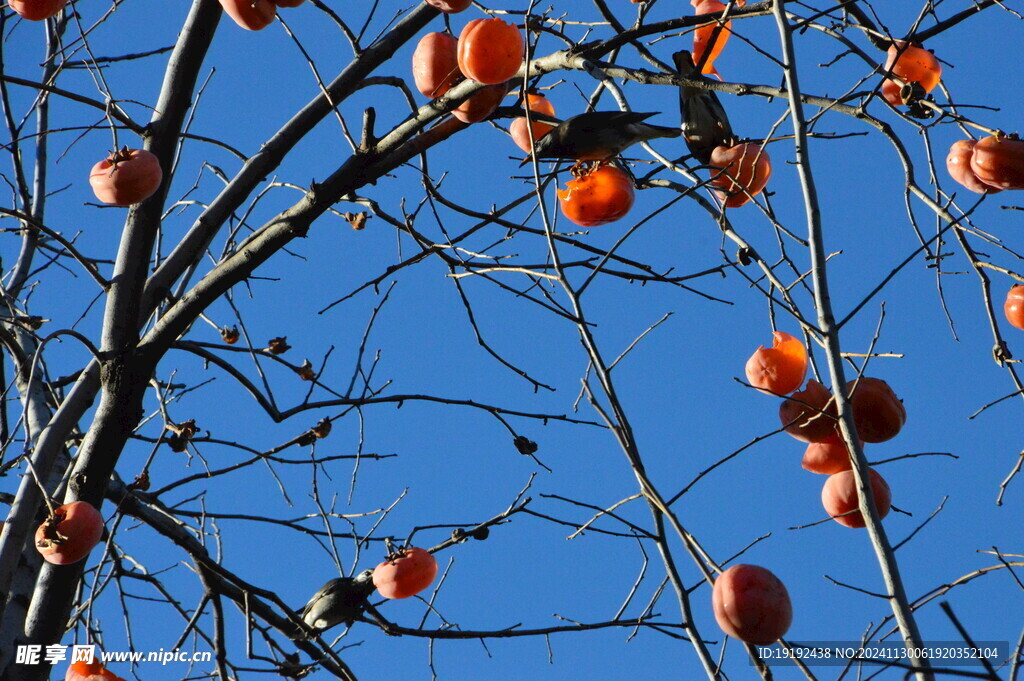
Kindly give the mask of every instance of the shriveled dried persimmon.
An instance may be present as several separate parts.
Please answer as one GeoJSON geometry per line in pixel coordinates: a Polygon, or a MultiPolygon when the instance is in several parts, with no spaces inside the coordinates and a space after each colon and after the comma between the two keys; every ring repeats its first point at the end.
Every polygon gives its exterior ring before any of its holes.
{"type": "Polygon", "coordinates": [[[590,227],[608,223],[622,218],[628,213],[634,202],[634,190],[632,181],[625,172],[612,165],[605,165],[578,178],[569,181],[565,190],[558,189],[557,193],[562,213],[572,222],[583,227],[590,227]]]}
{"type": "Polygon", "coordinates": [[[773,335],[773,344],[771,348],[760,347],[748,360],[745,369],[747,380],[752,386],[768,394],[787,394],[800,387],[806,374],[808,360],[806,350],[802,342],[785,332],[775,331],[773,335]]]}

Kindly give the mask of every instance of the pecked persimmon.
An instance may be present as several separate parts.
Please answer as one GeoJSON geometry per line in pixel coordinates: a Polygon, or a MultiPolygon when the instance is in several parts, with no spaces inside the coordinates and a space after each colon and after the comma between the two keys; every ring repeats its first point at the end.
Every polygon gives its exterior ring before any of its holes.
{"type": "MultiPolygon", "coordinates": [[[[527,118],[519,117],[512,121],[510,128],[510,135],[517,146],[525,152],[530,153],[532,146],[532,142],[537,140],[556,126],[552,124],[534,120],[530,128],[532,135],[527,131],[527,118]]],[[[549,100],[542,95],[527,94],[527,105],[523,108],[528,108],[531,113],[540,113],[554,117],[555,109],[549,100]]]]}
{"type": "Polygon", "coordinates": [[[567,183],[565,190],[560,189],[556,190],[563,215],[575,224],[585,227],[597,226],[618,220],[628,213],[634,203],[634,190],[632,181],[625,172],[612,165],[604,165],[588,173],[567,183]]]}
{"type": "Polygon", "coordinates": [[[147,150],[131,149],[125,147],[94,165],[90,173],[90,184],[97,199],[108,205],[124,207],[140,202],[152,195],[159,187],[162,180],[162,172],[159,161],[156,156],[147,150]]]}
{"type": "Polygon", "coordinates": [[[505,83],[486,86],[460,104],[457,108],[452,111],[452,115],[465,123],[470,124],[484,120],[493,113],[507,93],[507,87],[505,83]]]}
{"type": "Polygon", "coordinates": [[[297,7],[304,3],[306,0],[271,0],[275,5],[279,7],[292,8],[297,7]]]}
{"type": "Polygon", "coordinates": [[[817,380],[810,379],[803,390],[795,392],[780,405],[779,415],[786,432],[797,439],[806,442],[822,442],[835,432],[836,427],[835,416],[835,403],[829,390],[817,380]]]}
{"type": "Polygon", "coordinates": [[[800,387],[806,374],[808,360],[806,350],[802,342],[785,332],[775,331],[773,335],[773,345],[770,349],[762,346],[750,357],[746,364],[745,371],[748,382],[754,387],[767,394],[787,394],[800,387]]]}
{"type": "MultiPolygon", "coordinates": [[[[942,69],[940,64],[933,54],[922,47],[901,41],[895,41],[888,49],[887,59],[884,66],[885,71],[900,77],[903,81],[919,83],[926,93],[932,91],[940,81],[942,69]]],[[[882,88],[883,97],[895,107],[903,104],[900,92],[903,83],[894,79],[887,79],[882,88]]]]}
{"type": "Polygon", "coordinates": [[[449,33],[433,32],[423,36],[418,43],[412,58],[412,67],[414,82],[418,90],[427,97],[436,98],[443,95],[463,77],[458,67],[457,50],[457,39],[449,33]]]}
{"type": "Polygon", "coordinates": [[[853,416],[858,436],[863,442],[872,443],[884,442],[896,436],[900,431],[906,420],[907,413],[902,403],[891,388],[884,380],[868,377],[846,383],[846,389],[851,398],[853,416]]]}
{"type": "Polygon", "coordinates": [[[425,0],[427,4],[447,14],[456,13],[463,11],[471,5],[472,0],[425,0]]]}
{"type": "Polygon", "coordinates": [[[1024,285],[1017,284],[1011,288],[1004,303],[1004,313],[1009,323],[1016,328],[1024,330],[1024,285]]]}
{"type": "Polygon", "coordinates": [[[715,579],[712,597],[714,616],[721,629],[728,635],[745,642],[758,645],[768,645],[776,641],[787,632],[792,621],[792,605],[785,585],[770,571],[757,565],[737,564],[724,571],[715,579]]]}
{"type": "Polygon", "coordinates": [[[974,145],[974,152],[971,158],[971,169],[980,181],[1001,190],[1024,189],[1024,141],[1011,137],[1001,135],[982,138],[974,145]]]}
{"type": "Polygon", "coordinates": [[[41,21],[57,14],[67,4],[67,0],[8,0],[8,6],[22,18],[32,21],[41,21]]]}
{"type": "Polygon", "coordinates": [[[743,143],[731,147],[717,146],[712,152],[710,162],[713,178],[709,184],[720,189],[715,190],[726,207],[738,207],[744,205],[763,190],[771,174],[770,158],[763,147],[755,144],[743,143]]]}
{"type": "Polygon", "coordinates": [[[389,599],[402,599],[410,597],[425,590],[433,581],[439,568],[432,554],[422,548],[408,547],[391,556],[374,569],[372,579],[374,585],[382,596],[389,599]]]}
{"type": "Polygon", "coordinates": [[[1000,189],[982,182],[971,168],[971,161],[976,144],[975,140],[963,139],[955,142],[951,147],[946,159],[947,170],[952,178],[972,192],[982,194],[986,193],[990,194],[999,193],[1000,189]]]}
{"type": "Polygon", "coordinates": [[[103,520],[98,510],[89,503],[82,501],[77,501],[57,507],[52,515],[38,527],[35,534],[35,546],[46,561],[58,565],[72,564],[85,558],[100,540],[103,528],[103,520]]]}
{"type": "Polygon", "coordinates": [[[93,662],[77,661],[72,663],[68,668],[66,672],[64,681],[125,681],[123,679],[104,667],[103,663],[95,658],[93,662]]]}
{"type": "MultiPolygon", "coordinates": [[[[704,25],[695,29],[693,42],[692,57],[694,65],[698,65],[706,52],[710,51],[702,69],[703,74],[720,77],[713,64],[723,49],[731,34],[731,18],[719,30],[717,22],[704,25]],[[717,36],[712,44],[712,37],[718,29],[717,36]]],[[[695,9],[695,15],[710,14],[720,14],[725,11],[726,5],[718,0],[690,0],[695,9]]],[[[737,0],[733,7],[744,7],[745,0],[737,0]]]]}
{"type": "Polygon", "coordinates": [[[806,470],[813,473],[831,475],[845,470],[849,470],[852,466],[849,449],[841,434],[837,430],[820,442],[813,442],[808,444],[802,459],[802,467],[806,470]]]}
{"type": "MultiPolygon", "coordinates": [[[[851,528],[864,528],[866,523],[859,509],[859,500],[854,473],[851,469],[830,476],[825,482],[822,492],[822,503],[825,510],[836,522],[851,528]]],[[[885,480],[873,469],[869,469],[869,478],[875,505],[880,519],[884,518],[889,512],[891,505],[891,491],[885,480]]]]}
{"type": "Polygon", "coordinates": [[[271,24],[276,16],[277,6],[270,0],[219,0],[224,11],[241,27],[247,30],[254,31],[261,30],[271,24]]]}
{"type": "Polygon", "coordinates": [[[457,52],[459,68],[466,77],[484,84],[497,84],[506,82],[517,73],[522,62],[524,45],[522,34],[515,25],[496,17],[489,19],[476,19],[469,22],[460,33],[457,52]]]}

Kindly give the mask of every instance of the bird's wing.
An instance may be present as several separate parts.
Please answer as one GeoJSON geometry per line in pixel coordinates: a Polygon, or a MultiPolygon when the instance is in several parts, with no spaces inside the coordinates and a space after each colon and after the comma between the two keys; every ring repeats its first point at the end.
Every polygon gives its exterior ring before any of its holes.
{"type": "Polygon", "coordinates": [[[350,581],[349,578],[335,578],[330,580],[319,589],[310,599],[300,612],[300,616],[304,617],[311,609],[317,601],[341,587],[346,581],[350,581]]]}
{"type": "Polygon", "coordinates": [[[597,111],[578,115],[565,122],[571,128],[583,131],[597,132],[613,128],[618,128],[638,123],[654,115],[656,112],[604,111],[597,111]]]}

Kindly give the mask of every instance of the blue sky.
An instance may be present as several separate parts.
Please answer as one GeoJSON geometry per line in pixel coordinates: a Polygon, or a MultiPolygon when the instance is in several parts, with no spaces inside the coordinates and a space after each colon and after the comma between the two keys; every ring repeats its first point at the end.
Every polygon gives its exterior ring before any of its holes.
{"type": "MultiPolygon", "coordinates": [[[[885,309],[877,350],[904,357],[872,359],[867,374],[887,380],[907,406],[908,422],[898,438],[866,449],[871,461],[930,451],[958,456],[908,458],[881,467],[898,509],[884,521],[891,542],[902,541],[946,499],[943,511],[897,554],[910,598],[997,561],[984,550],[1020,552],[1020,480],[1013,481],[1000,508],[994,502],[1021,449],[1020,399],[1009,399],[969,420],[981,407],[1014,390],[1006,371],[995,365],[978,281],[954,241],[941,280],[955,338],[939,301],[935,270],[918,256],[841,331],[844,352],[866,352],[885,309]]],[[[613,438],[602,428],[509,418],[518,433],[536,441],[549,473],[516,452],[507,429],[481,410],[412,402],[368,407],[335,422],[333,434],[315,447],[318,456],[365,452],[396,457],[362,461],[350,503],[351,459],[328,464],[317,480],[325,505],[336,494],[338,514],[365,514],[398,503],[373,535],[403,538],[415,526],[446,525],[416,533],[418,546],[443,542],[454,524],[471,525],[503,512],[532,477],[530,509],[551,518],[584,523],[591,515],[549,494],[606,507],[638,492],[636,482],[613,438]]],[[[691,282],[723,303],[676,288],[601,277],[582,301],[606,359],[613,358],[663,315],[671,313],[613,373],[650,475],[663,495],[672,496],[714,462],[778,427],[777,401],[737,384],[748,356],[772,337],[765,297],[731,271],[691,282]]],[[[587,362],[573,325],[475,276],[460,279],[487,342],[503,357],[556,391],[539,390],[501,366],[476,343],[458,292],[440,260],[402,270],[368,337],[365,364],[380,352],[372,383],[386,394],[431,394],[541,413],[572,413],[587,362]]],[[[885,601],[837,586],[824,577],[874,592],[883,588],[866,533],[830,523],[792,530],[825,517],[818,498],[823,479],[799,468],[804,445],[781,433],[758,443],[702,479],[674,507],[684,525],[721,562],[764,535],[740,560],[771,568],[788,586],[795,606],[791,640],[853,640],[890,613],[885,601]]],[[[611,619],[626,598],[645,563],[637,540],[590,533],[566,542],[573,528],[521,513],[482,542],[471,541],[437,556],[448,576],[434,603],[446,620],[468,630],[542,627],[611,619]]],[[[368,290],[323,314],[317,312],[415,250],[379,217],[356,233],[339,216],[327,215],[300,239],[232,294],[254,344],[287,335],[295,365],[307,356],[317,368],[330,350],[324,382],[341,391],[347,386],[369,318],[384,296],[368,290]]],[[[905,208],[901,169],[890,145],[872,129],[835,113],[824,118],[817,132],[870,134],[811,142],[812,168],[820,195],[832,296],[840,318],[918,245],[905,208]]],[[[542,638],[435,643],[432,662],[439,678],[619,679],[625,675],[694,678],[702,672],[690,645],[655,632],[625,628],[542,638]]],[[[249,155],[318,90],[312,72],[280,24],[249,34],[223,18],[202,76],[209,76],[190,131],[219,138],[249,155]]],[[[1007,54],[1022,39],[1020,22],[995,7],[926,43],[947,64],[942,79],[958,103],[999,107],[1000,111],[966,109],[979,123],[1012,131],[1022,118],[1021,63],[1007,54]]],[[[274,425],[229,377],[184,353],[172,352],[158,368],[162,379],[204,385],[170,407],[175,420],[194,418],[210,436],[268,450],[340,409],[315,410],[274,425]]],[[[307,536],[257,523],[223,519],[217,550],[227,568],[298,607],[337,570],[329,553],[307,536]]],[[[46,221],[98,259],[114,257],[125,211],[92,206],[86,170],[112,146],[109,131],[51,135],[52,179],[46,221]]],[[[449,197],[483,213],[529,191],[515,146],[500,129],[483,122],[430,151],[430,171],[449,197]]],[[[275,466],[291,505],[265,467],[256,466],[213,483],[185,485],[163,499],[194,511],[294,518],[316,513],[307,466],[275,466]]],[[[680,275],[716,267],[736,252],[697,203],[684,199],[637,230],[619,253],[680,275]]],[[[88,39],[94,56],[142,51],[173,44],[188,3],[125,2],[88,39]]],[[[1004,570],[951,591],[948,601],[976,639],[1016,642],[1019,619],[1020,590],[1004,570]]],[[[360,644],[341,653],[361,678],[431,678],[427,641],[390,637],[359,623],[341,645],[360,644]]],[[[97,287],[80,275],[51,269],[31,297],[31,311],[97,339],[102,306],[78,319],[97,287]]],[[[848,56],[825,68],[843,49],[831,38],[811,30],[796,39],[804,92],[837,96],[872,71],[860,59],[848,56]]],[[[352,153],[331,116],[297,147],[275,177],[301,187],[332,172],[352,153]]],[[[178,552],[150,531],[123,521],[117,537],[126,552],[166,578],[189,608],[198,600],[198,585],[178,552]]],[[[218,147],[190,142],[183,151],[170,196],[207,204],[222,187],[211,166],[232,177],[241,163],[218,147]]],[[[281,14],[329,80],[352,56],[339,31],[309,3],[281,14]]],[[[875,99],[868,111],[893,126],[915,160],[919,182],[927,185],[926,142],[931,145],[942,190],[958,190],[941,165],[949,145],[963,134],[949,123],[920,131],[875,99]]],[[[771,205],[779,222],[803,236],[806,224],[791,140],[772,143],[771,205]]],[[[125,109],[142,122],[159,89],[165,55],[103,71],[125,109]]],[[[720,95],[738,135],[762,139],[785,112],[785,101],[720,95]]],[[[548,258],[544,239],[491,226],[464,246],[534,265],[548,258]]],[[[778,86],[778,68],[736,38],[716,64],[727,81],[778,86]]],[[[415,166],[360,191],[395,216],[415,211],[425,196],[415,166]]],[[[131,620],[139,649],[169,648],[185,625],[164,606],[141,602],[131,620]]],[[[987,199],[971,219],[1020,253],[1018,197],[1009,191],[987,199]]],[[[407,109],[393,89],[378,87],[357,92],[340,109],[354,132],[366,105],[376,107],[379,132],[404,119],[407,109]]],[[[41,27],[24,23],[9,31],[5,52],[9,73],[32,79],[41,50],[41,27]]],[[[559,73],[544,78],[559,116],[578,114],[595,83],[583,73],[559,73]]],[[[759,209],[749,206],[729,212],[735,228],[771,262],[780,256],[776,233],[759,209]]],[[[626,84],[623,89],[634,110],[661,112],[652,123],[678,124],[677,89],[626,84]]],[[[581,240],[604,248],[674,195],[648,188],[625,220],[590,230],[581,240]]],[[[416,217],[416,228],[438,242],[475,224],[470,217],[427,205],[416,217]]],[[[203,463],[162,446],[150,471],[155,489],[203,469],[203,463]]],[[[120,601],[109,589],[95,611],[110,650],[125,646],[120,601]]],[[[650,562],[625,617],[637,617],[656,592],[665,572],[651,544],[642,544],[650,562]]],[[[282,408],[300,402],[309,388],[288,370],[261,359],[282,408]]],[[[776,56],[780,53],[774,20],[762,17],[735,22],[734,31],[776,56]]],[[[298,190],[277,186],[254,206],[248,225],[255,227],[301,198],[298,190]]],[[[95,124],[100,114],[69,102],[53,101],[53,127],[95,124]]],[[[900,38],[918,15],[917,3],[875,7],[880,19],[900,38]]],[[[201,207],[191,203],[169,212],[163,227],[165,250],[188,229],[201,207]]],[[[356,555],[351,541],[336,545],[345,570],[370,568],[384,557],[379,543],[356,555]]],[[[919,616],[926,641],[957,639],[934,601],[919,616]]],[[[412,599],[384,605],[382,613],[405,626],[419,626],[426,606],[412,599]]],[[[720,641],[706,585],[693,593],[695,614],[706,638],[720,641]]],[[[86,353],[67,342],[47,361],[56,376],[80,367],[86,353]]],[[[153,445],[134,441],[120,458],[119,475],[131,480],[153,445]]],[[[214,469],[243,458],[230,448],[200,442],[199,451],[214,469]]],[[[411,41],[377,75],[410,78],[411,41]]],[[[58,86],[99,98],[90,75],[64,73],[58,86]]],[[[1022,272],[1016,256],[971,239],[996,264],[1022,272]]],[[[733,642],[726,651],[732,679],[746,676],[743,650],[733,642]]],[[[383,2],[367,34],[376,34],[405,2],[383,2]]],[[[691,43],[678,35],[650,47],[663,60],[691,43]]],[[[648,510],[637,500],[619,509],[623,517],[649,528],[648,510]]],[[[653,607],[667,622],[678,622],[678,605],[668,592],[653,607]]],[[[699,574],[676,542],[672,545],[686,582],[696,586],[699,574]]],[[[919,202],[910,202],[922,232],[933,235],[937,221],[919,202]]],[[[217,331],[200,320],[186,339],[217,344],[217,331]]],[[[525,205],[508,218],[541,229],[534,205],[525,205]]],[[[1024,358],[1024,335],[1003,323],[1009,349],[1024,358]]],[[[234,323],[230,308],[221,301],[206,313],[219,325],[234,323]]],[[[232,651],[242,657],[241,617],[231,610],[232,651]]],[[[684,154],[679,140],[657,140],[654,147],[672,159],[684,154]]],[[[810,263],[805,250],[788,240],[785,250],[802,269],[810,263]]],[[[661,3],[652,20],[691,10],[681,3],[661,3]]],[[[1011,280],[990,271],[999,307],[1011,280]]],[[[885,57],[851,29],[848,37],[879,62],[885,57]]],[[[617,63],[649,69],[632,49],[625,49],[617,63]]],[[[86,26],[107,9],[78,3],[86,26]]],[[[972,5],[964,1],[941,3],[940,18],[972,5]]],[[[142,666],[139,678],[171,678],[166,670],[142,666]]],[[[796,334],[797,323],[780,311],[778,329],[796,334]]],[[[368,532],[379,516],[352,519],[359,532],[368,532]]],[[[353,25],[369,3],[342,8],[353,25]]],[[[633,5],[610,3],[623,21],[630,22],[633,5]]],[[[598,420],[584,399],[575,418],[598,420]]],[[[523,275],[499,274],[497,280],[522,287],[523,275]]],[[[140,430],[148,438],[159,434],[159,417],[140,430]]],[[[254,379],[253,362],[241,353],[239,364],[254,379]]],[[[455,30],[480,11],[453,16],[455,30]]],[[[309,449],[292,448],[285,456],[308,459],[309,449]]],[[[957,201],[969,207],[976,197],[961,189],[957,201]]],[[[11,91],[23,111],[28,90],[11,91]]],[[[798,290],[797,301],[808,312],[812,299],[798,290]]],[[[120,132],[119,143],[138,146],[130,133],[120,132]]],[[[546,37],[537,52],[561,49],[546,37]]],[[[796,678],[793,668],[778,668],[778,678],[796,678]]],[[[16,256],[5,238],[4,264],[16,256]]],[[[541,282],[564,305],[561,290],[541,282]]],[[[637,147],[627,156],[651,160],[637,147]]],[[[547,211],[557,212],[552,187],[547,211]]],[[[590,39],[610,34],[599,25],[590,39]]]]}

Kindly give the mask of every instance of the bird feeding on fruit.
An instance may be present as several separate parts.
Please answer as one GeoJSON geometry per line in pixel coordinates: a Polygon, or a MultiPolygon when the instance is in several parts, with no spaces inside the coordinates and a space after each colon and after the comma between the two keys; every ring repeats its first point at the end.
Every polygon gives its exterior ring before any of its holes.
{"type": "Polygon", "coordinates": [[[617,155],[632,145],[657,138],[673,138],[681,135],[683,130],[647,124],[643,121],[656,113],[609,111],[600,111],[580,114],[562,122],[534,143],[534,150],[537,158],[554,158],[581,161],[605,161],[617,155]]]}

